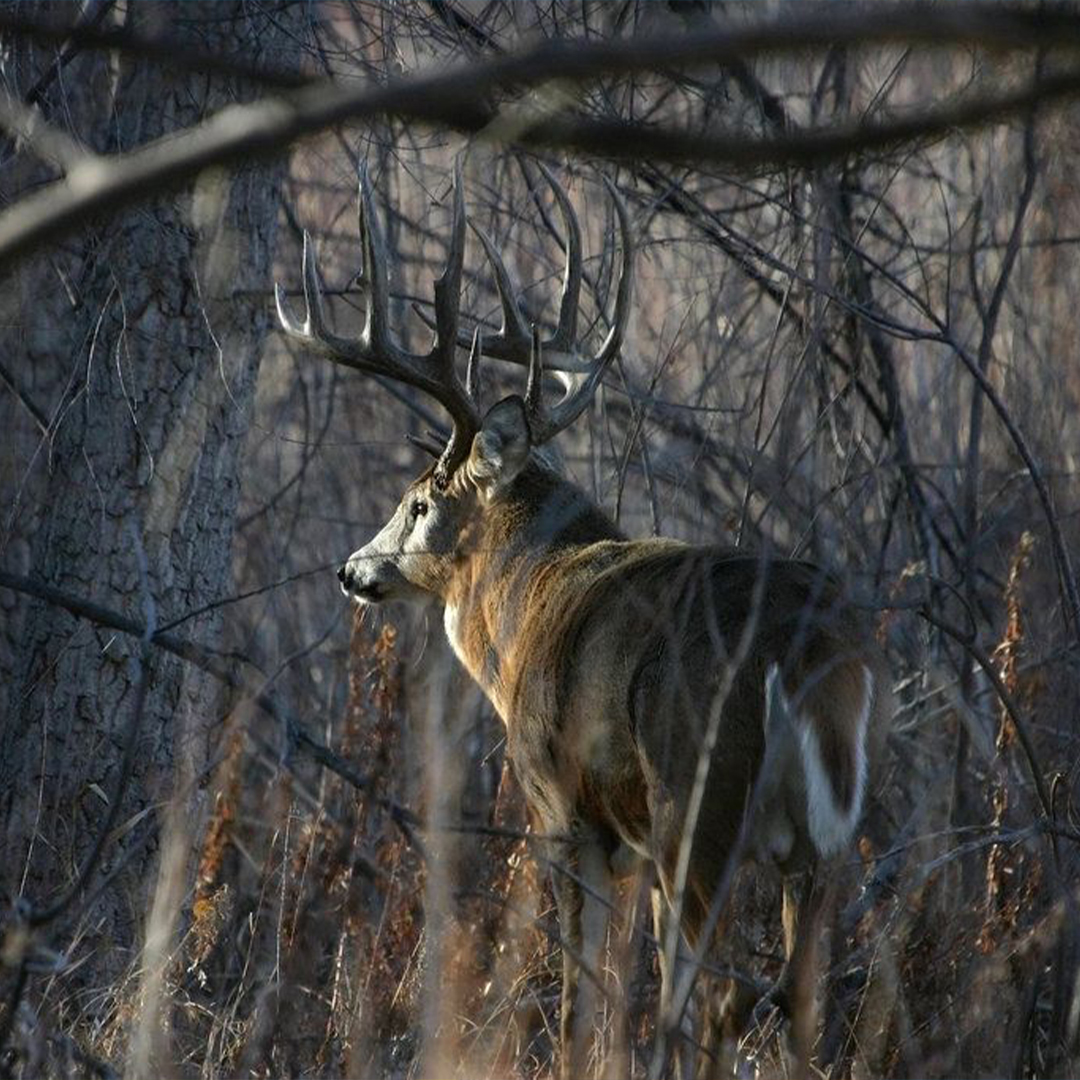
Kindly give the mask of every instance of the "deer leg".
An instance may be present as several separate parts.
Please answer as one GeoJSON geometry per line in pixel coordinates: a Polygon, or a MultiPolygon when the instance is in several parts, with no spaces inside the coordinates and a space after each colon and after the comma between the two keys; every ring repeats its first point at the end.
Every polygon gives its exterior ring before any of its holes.
{"type": "Polygon", "coordinates": [[[569,1080],[574,1073],[575,1042],[574,1037],[578,984],[580,976],[582,891],[578,881],[577,850],[569,845],[560,845],[553,870],[553,884],[557,907],[563,967],[560,1020],[560,1075],[563,1080],[569,1080]]]}
{"type": "Polygon", "coordinates": [[[785,949],[788,959],[781,981],[781,990],[786,1000],[786,1011],[792,1023],[793,1045],[802,1074],[806,1074],[817,1020],[816,987],[820,963],[819,948],[823,927],[823,921],[831,891],[821,878],[811,869],[804,874],[797,890],[789,898],[789,886],[785,881],[785,949]],[[787,915],[787,910],[793,910],[793,919],[787,915]],[[789,932],[787,924],[789,920],[793,923],[789,932]]]}
{"type": "MultiPolygon", "coordinates": [[[[682,1036],[687,1030],[687,1018],[684,1013],[677,1024],[669,1028],[672,1000],[680,979],[681,969],[677,934],[673,946],[670,938],[673,915],[660,880],[654,882],[651,893],[653,931],[656,942],[661,981],[660,994],[657,1013],[657,1036],[654,1053],[674,1062],[674,1075],[681,1080],[693,1075],[687,1071],[687,1042],[682,1036]]],[[[657,872],[662,876],[662,870],[657,866],[657,872]]]]}
{"type": "MultiPolygon", "coordinates": [[[[679,982],[680,968],[677,944],[674,955],[670,955],[668,940],[671,913],[660,885],[656,882],[651,890],[653,932],[656,942],[661,979],[661,986],[658,1016],[662,1018],[667,1015],[675,987],[679,982]]],[[[677,1037],[669,1051],[674,1062],[674,1075],[680,1080],[692,1076],[692,1042],[677,1037]]],[[[681,1034],[692,1031],[692,1025],[684,1015],[677,1030],[681,1034]]]]}
{"type": "Polygon", "coordinates": [[[812,992],[813,978],[812,972],[805,979],[803,968],[813,958],[826,891],[812,869],[800,874],[786,876],[783,882],[782,912],[785,964],[772,995],[775,1004],[790,1017],[801,1004],[802,983],[807,982],[812,992]]]}
{"type": "MultiPolygon", "coordinates": [[[[700,1034],[702,1048],[697,1076],[703,1080],[730,1076],[737,1071],[738,1049],[742,1037],[749,1028],[756,1004],[761,994],[761,988],[743,978],[721,978],[711,977],[702,981],[701,1015],[700,1034]]],[[[733,932],[729,920],[725,919],[718,926],[714,934],[715,953],[724,956],[730,963],[732,957],[740,957],[746,952],[745,943],[737,933],[733,932]],[[720,945],[726,941],[726,946],[721,953],[720,945]]]]}
{"type": "Polygon", "coordinates": [[[661,979],[660,1007],[665,1010],[670,1002],[672,991],[672,984],[675,980],[674,957],[669,957],[666,952],[667,914],[666,902],[659,884],[654,884],[650,892],[652,916],[653,932],[656,943],[661,979]]]}
{"type": "Polygon", "coordinates": [[[754,1010],[754,1021],[761,1025],[772,1008],[777,1008],[790,1023],[790,1047],[798,1063],[798,1075],[806,1075],[817,1020],[816,989],[823,915],[827,907],[830,891],[812,868],[803,873],[785,877],[783,884],[782,911],[785,965],[774,987],[760,999],[754,1010]]]}
{"type": "Polygon", "coordinates": [[[554,875],[563,959],[563,976],[560,1023],[560,1075],[565,1080],[584,1076],[597,1012],[602,995],[603,957],[611,899],[611,882],[606,853],[593,837],[560,844],[554,875]]]}

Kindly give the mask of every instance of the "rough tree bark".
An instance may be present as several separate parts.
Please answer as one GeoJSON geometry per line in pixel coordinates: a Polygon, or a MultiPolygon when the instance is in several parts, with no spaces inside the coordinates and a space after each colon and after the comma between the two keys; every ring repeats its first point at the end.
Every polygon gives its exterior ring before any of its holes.
{"type": "MultiPolygon", "coordinates": [[[[71,377],[49,404],[53,416],[51,445],[36,467],[48,469],[28,567],[36,578],[141,619],[149,592],[161,625],[228,592],[239,468],[270,311],[267,299],[278,212],[278,169],[203,175],[192,190],[118,217],[69,240],[64,249],[23,267],[9,286],[5,353],[17,364],[50,364],[71,377]]],[[[76,877],[103,819],[118,770],[123,730],[133,706],[139,642],[77,621],[56,608],[35,603],[22,611],[0,736],[0,826],[5,856],[0,871],[0,898],[47,902],[76,877]]],[[[94,962],[116,970],[133,956],[152,878],[155,842],[145,838],[152,815],[125,832],[124,826],[179,793],[193,799],[221,716],[217,685],[163,651],[154,653],[132,778],[123,800],[119,829],[93,884],[118,867],[120,871],[86,911],[79,952],[97,950],[94,962]]],[[[40,103],[47,117],[97,152],[117,152],[195,123],[228,103],[253,97],[257,88],[221,77],[194,77],[122,55],[81,55],[50,86],[40,103]]],[[[237,3],[132,4],[109,13],[143,35],[169,34],[195,48],[285,67],[298,64],[304,7],[237,3]]],[[[184,633],[205,644],[216,644],[220,618],[209,612],[186,623],[184,633]]],[[[22,95],[55,54],[22,52],[22,95]]]]}

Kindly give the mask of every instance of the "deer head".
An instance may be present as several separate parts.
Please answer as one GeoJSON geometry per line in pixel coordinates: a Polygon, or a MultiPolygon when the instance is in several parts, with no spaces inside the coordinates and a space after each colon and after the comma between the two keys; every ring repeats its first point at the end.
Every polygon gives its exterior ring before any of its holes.
{"type": "Polygon", "coordinates": [[[568,196],[546,168],[540,168],[555,197],[565,229],[566,258],[557,325],[546,341],[526,320],[518,304],[510,275],[493,241],[478,227],[472,226],[491,267],[502,310],[502,327],[495,335],[476,331],[472,336],[464,384],[457,375],[456,352],[470,345],[470,338],[460,330],[460,299],[466,224],[460,169],[455,171],[449,253],[444,274],[435,282],[435,340],[427,353],[410,353],[394,341],[389,330],[388,253],[364,166],[359,173],[359,226],[362,254],[361,285],[366,293],[365,320],[356,340],[340,338],[328,327],[312,242],[305,231],[303,248],[304,318],[298,321],[289,310],[280,286],[276,286],[277,314],[285,331],[337,363],[415,387],[443,405],[453,424],[445,446],[436,449],[437,461],[409,486],[393,516],[378,534],[337,571],[343,590],[361,604],[424,596],[445,599],[451,568],[462,549],[462,538],[505,493],[530,462],[532,453],[574,422],[586,408],[620,349],[629,315],[634,259],[627,209],[614,186],[604,178],[616,210],[622,241],[622,265],[612,326],[595,356],[584,357],[576,335],[582,279],[581,228],[568,196]],[[478,366],[483,356],[528,366],[525,396],[508,396],[483,414],[478,397],[478,366]],[[564,395],[552,406],[543,401],[545,367],[563,384],[564,395]]]}

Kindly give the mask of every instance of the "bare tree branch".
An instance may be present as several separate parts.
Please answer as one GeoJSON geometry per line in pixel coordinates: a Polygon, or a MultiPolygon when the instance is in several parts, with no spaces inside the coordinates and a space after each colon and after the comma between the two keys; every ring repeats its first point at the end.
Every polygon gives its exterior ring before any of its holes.
{"type": "MultiPolygon", "coordinates": [[[[28,37],[43,43],[66,46],[58,63],[66,64],[81,50],[118,50],[159,63],[170,68],[246,79],[269,86],[292,88],[307,84],[311,79],[301,73],[275,69],[247,63],[243,57],[232,55],[226,56],[194,50],[184,43],[164,37],[151,39],[122,28],[101,27],[100,21],[109,8],[109,3],[90,4],[90,15],[69,26],[47,23],[17,14],[18,8],[0,10],[0,31],[8,35],[28,37]]],[[[38,102],[57,73],[54,64],[27,96],[29,102],[38,102]]]]}
{"type": "Polygon", "coordinates": [[[92,160],[87,148],[61,130],[49,125],[37,106],[24,104],[12,95],[0,93],[0,127],[6,130],[19,143],[25,144],[39,158],[64,170],[92,160]]]}
{"type": "Polygon", "coordinates": [[[558,147],[620,160],[696,161],[748,172],[783,165],[808,165],[857,153],[880,151],[911,140],[937,138],[955,130],[1001,120],[1036,106],[1080,94],[1080,72],[1050,74],[1016,91],[966,101],[893,122],[809,130],[763,139],[655,129],[633,122],[543,116],[514,118],[510,126],[492,123],[501,118],[489,101],[491,94],[559,81],[580,81],[686,65],[730,63],[761,52],[821,46],[905,43],[989,45],[1011,50],[1051,43],[1058,49],[1080,45],[1080,19],[1064,14],[978,6],[930,9],[906,6],[877,10],[873,19],[863,11],[781,19],[760,27],[669,37],[572,43],[548,41],[519,53],[431,75],[423,74],[379,88],[320,83],[283,97],[225,109],[201,125],[105,161],[88,161],[71,168],[67,181],[47,186],[0,215],[0,266],[86,222],[89,218],[178,187],[211,165],[234,165],[280,154],[291,142],[338,123],[392,116],[532,148],[558,147]]]}

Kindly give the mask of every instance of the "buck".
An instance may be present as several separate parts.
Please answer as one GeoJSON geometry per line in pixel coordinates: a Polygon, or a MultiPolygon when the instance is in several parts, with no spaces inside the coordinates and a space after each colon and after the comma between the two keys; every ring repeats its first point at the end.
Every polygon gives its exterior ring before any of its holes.
{"type": "MultiPolygon", "coordinates": [[[[357,339],[340,338],[328,327],[312,245],[305,234],[303,256],[304,318],[297,320],[277,288],[278,315],[285,332],[337,363],[412,386],[444,406],[453,428],[433,465],[409,486],[388,524],[337,571],[344,592],[360,605],[433,598],[443,604],[445,629],[454,652],[489,698],[506,727],[508,754],[550,855],[563,950],[560,1030],[562,1073],[580,1075],[591,1027],[590,973],[598,970],[613,879],[643,859],[654,864],[662,902],[688,944],[705,948],[718,926],[718,908],[736,864],[749,858],[786,874],[784,895],[786,951],[796,948],[795,915],[806,921],[821,890],[813,884],[815,868],[848,850],[863,806],[872,734],[885,711],[887,678],[871,634],[829,574],[807,563],[661,539],[631,540],[577,487],[555,469],[542,447],[581,416],[620,350],[631,310],[633,252],[627,208],[608,182],[621,236],[621,274],[610,330],[594,357],[584,357],[576,335],[582,272],[581,227],[566,193],[545,169],[565,230],[565,271],[555,330],[542,341],[520,311],[510,276],[491,238],[474,227],[492,271],[503,314],[498,333],[474,333],[463,384],[455,360],[471,339],[458,326],[466,224],[460,176],[456,176],[447,267],[435,286],[435,340],[428,353],[409,353],[390,336],[387,253],[365,169],[360,169],[359,208],[365,319],[357,339]],[[528,366],[527,389],[482,411],[477,398],[477,366],[482,356],[528,366]],[[554,406],[544,404],[544,371],[563,382],[564,394],[554,406]]],[[[664,1000],[671,1001],[674,963],[667,957],[664,1000]]]]}

